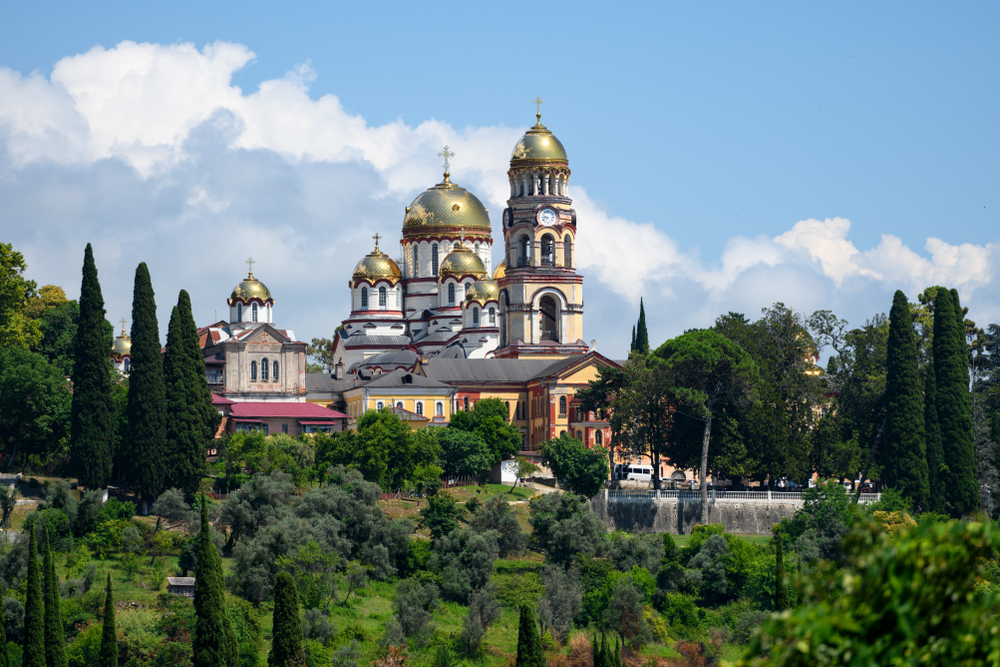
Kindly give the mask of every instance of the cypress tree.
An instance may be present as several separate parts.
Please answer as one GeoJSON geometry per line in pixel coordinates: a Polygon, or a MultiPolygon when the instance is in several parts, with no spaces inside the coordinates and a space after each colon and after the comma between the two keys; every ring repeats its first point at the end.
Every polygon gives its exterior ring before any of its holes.
{"type": "Polygon", "coordinates": [[[636,327],[635,344],[635,350],[643,354],[648,354],[650,350],[643,300],[641,297],[640,302],[640,311],[638,323],[636,327]]]}
{"type": "Polygon", "coordinates": [[[118,667],[118,645],[116,633],[114,604],[110,572],[107,577],[106,598],[104,609],[104,617],[102,627],[102,638],[99,657],[99,667],[118,667]]]}
{"type": "Polygon", "coordinates": [[[34,521],[30,521],[25,528],[29,533],[29,552],[27,568],[27,584],[24,623],[24,639],[22,663],[23,667],[46,667],[45,622],[45,613],[42,589],[42,577],[39,567],[37,541],[34,521]]]}
{"type": "Polygon", "coordinates": [[[303,639],[297,592],[294,580],[289,573],[284,571],[277,574],[274,592],[273,639],[268,659],[268,667],[291,667],[304,664],[305,660],[302,647],[303,639]]]}
{"type": "Polygon", "coordinates": [[[921,509],[928,508],[929,487],[925,431],[923,396],[919,373],[916,340],[909,304],[903,292],[896,290],[891,308],[887,346],[886,411],[884,442],[882,453],[884,469],[883,476],[887,484],[912,501],[914,507],[921,509]]]}
{"type": "Polygon", "coordinates": [[[925,430],[929,485],[935,491],[929,493],[929,506],[931,510],[940,513],[945,513],[945,497],[940,483],[947,478],[947,468],[944,461],[944,456],[937,410],[936,376],[933,358],[930,358],[925,369],[925,391],[924,395],[925,413],[925,430]]]}
{"type": "Polygon", "coordinates": [[[167,472],[166,486],[179,488],[189,493],[195,493],[205,472],[205,456],[218,424],[218,415],[211,405],[211,393],[207,385],[205,367],[188,293],[181,289],[177,305],[173,308],[168,329],[166,349],[163,362],[167,411],[170,417],[167,433],[168,449],[165,465],[167,472]]]}
{"type": "Polygon", "coordinates": [[[974,512],[978,505],[978,490],[969,394],[968,358],[964,330],[959,331],[958,320],[961,316],[961,309],[953,294],[946,289],[939,289],[935,301],[933,353],[936,378],[937,410],[944,460],[947,470],[940,487],[945,497],[946,511],[955,518],[974,512]]]}
{"type": "Polygon", "coordinates": [[[635,351],[636,347],[636,328],[633,324],[632,331],[631,339],[630,352],[635,351]]]}
{"type": "Polygon", "coordinates": [[[68,663],[66,652],[66,641],[60,607],[60,599],[58,581],[55,570],[54,556],[49,535],[47,530],[46,535],[46,551],[44,559],[45,597],[45,628],[46,660],[48,667],[66,667],[68,663]]]}
{"type": "Polygon", "coordinates": [[[231,667],[236,664],[237,650],[235,634],[225,611],[221,558],[216,547],[211,541],[206,499],[202,496],[201,528],[197,556],[194,606],[196,617],[195,633],[192,643],[193,655],[191,664],[195,667],[231,667]]]}
{"type": "Polygon", "coordinates": [[[112,470],[112,449],[113,409],[111,400],[112,388],[112,369],[109,362],[110,344],[106,337],[104,302],[91,246],[88,242],[85,251],[79,307],[79,317],[74,347],[73,390],[71,414],[71,462],[80,484],[89,489],[104,488],[110,481],[112,470]]]}
{"type": "Polygon", "coordinates": [[[520,612],[516,659],[515,667],[545,667],[546,663],[544,658],[539,630],[534,614],[529,606],[522,605],[520,612]]]}
{"type": "Polygon", "coordinates": [[[166,397],[154,296],[149,273],[145,263],[140,263],[136,270],[133,299],[131,341],[132,339],[127,414],[128,428],[127,445],[130,449],[128,482],[145,500],[154,499],[164,491],[167,418],[166,397]]]}
{"type": "Polygon", "coordinates": [[[775,590],[774,605],[775,611],[781,611],[786,609],[790,606],[789,603],[785,567],[783,555],[783,536],[781,532],[777,532],[774,536],[776,560],[776,569],[775,590]]]}
{"type": "Polygon", "coordinates": [[[5,626],[6,617],[1,605],[0,608],[0,667],[9,667],[9,658],[7,650],[7,639],[4,627],[5,626]]]}

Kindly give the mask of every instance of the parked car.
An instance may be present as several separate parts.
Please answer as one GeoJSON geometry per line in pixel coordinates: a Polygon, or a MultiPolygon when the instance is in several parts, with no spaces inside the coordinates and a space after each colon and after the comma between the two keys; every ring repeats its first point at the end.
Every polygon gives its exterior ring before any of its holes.
{"type": "Polygon", "coordinates": [[[633,465],[629,465],[626,475],[626,479],[636,481],[648,482],[652,481],[653,473],[653,469],[651,466],[633,465]]]}

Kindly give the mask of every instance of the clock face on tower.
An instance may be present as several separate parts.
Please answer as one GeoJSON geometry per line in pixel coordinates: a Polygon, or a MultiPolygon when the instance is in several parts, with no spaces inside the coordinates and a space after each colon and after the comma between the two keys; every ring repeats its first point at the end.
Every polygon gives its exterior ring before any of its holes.
{"type": "Polygon", "coordinates": [[[538,215],[538,220],[541,225],[553,225],[557,220],[557,214],[552,208],[544,208],[538,215]]]}

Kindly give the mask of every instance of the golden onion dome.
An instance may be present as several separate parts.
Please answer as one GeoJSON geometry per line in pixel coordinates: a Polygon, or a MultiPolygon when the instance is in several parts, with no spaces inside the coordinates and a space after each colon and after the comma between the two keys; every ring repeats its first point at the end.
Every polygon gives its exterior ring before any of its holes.
{"type": "Polygon", "coordinates": [[[230,299],[226,302],[231,305],[238,300],[248,304],[252,299],[258,299],[263,302],[274,301],[267,287],[261,282],[253,277],[252,270],[246,279],[237,285],[232,292],[230,299]]]}
{"type": "Polygon", "coordinates": [[[487,210],[479,199],[472,193],[449,181],[450,174],[445,172],[443,182],[436,185],[417,196],[406,210],[403,226],[403,234],[407,237],[446,231],[462,230],[474,236],[487,237],[491,235],[491,225],[487,210]]]}
{"type": "Polygon", "coordinates": [[[506,264],[505,260],[501,260],[501,261],[495,268],[492,275],[492,279],[495,281],[498,281],[506,276],[506,264]]]}
{"type": "Polygon", "coordinates": [[[125,332],[123,328],[121,335],[114,339],[112,347],[112,355],[114,358],[119,360],[126,355],[130,356],[131,346],[131,339],[125,332]]]}
{"type": "Polygon", "coordinates": [[[473,275],[479,278],[483,278],[488,274],[480,257],[462,243],[459,243],[440,265],[440,276],[460,276],[473,275]]]}
{"type": "Polygon", "coordinates": [[[562,143],[545,127],[540,123],[540,113],[536,115],[537,123],[525,133],[515,146],[512,152],[511,159],[512,166],[521,162],[531,163],[548,162],[557,162],[568,163],[568,158],[562,143]]]}
{"type": "Polygon", "coordinates": [[[373,283],[378,280],[388,280],[393,285],[401,279],[402,274],[397,264],[384,253],[380,252],[377,240],[375,250],[364,257],[355,267],[352,278],[353,281],[367,280],[373,283]]]}
{"type": "Polygon", "coordinates": [[[477,281],[466,291],[466,301],[474,301],[483,304],[489,301],[499,301],[499,287],[496,280],[483,278],[477,281]]]}

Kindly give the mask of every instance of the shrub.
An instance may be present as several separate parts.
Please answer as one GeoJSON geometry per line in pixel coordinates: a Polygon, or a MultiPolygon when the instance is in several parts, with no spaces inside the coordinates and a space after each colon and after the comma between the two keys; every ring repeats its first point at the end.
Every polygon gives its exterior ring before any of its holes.
{"type": "Polygon", "coordinates": [[[545,597],[538,603],[539,617],[543,630],[552,631],[559,640],[565,642],[572,627],[574,618],[583,610],[583,592],[579,569],[574,567],[567,570],[554,566],[549,566],[543,572],[543,580],[545,588],[545,597]]]}
{"type": "Polygon", "coordinates": [[[437,603],[438,595],[438,588],[433,584],[420,584],[410,578],[403,581],[398,585],[394,602],[394,608],[397,619],[406,637],[415,639],[416,643],[422,643],[429,633],[429,625],[431,618],[431,612],[437,603]]]}
{"type": "Polygon", "coordinates": [[[497,599],[503,607],[518,609],[524,605],[536,606],[544,591],[544,586],[540,576],[534,572],[498,572],[493,575],[492,580],[496,587],[497,599]]]}
{"type": "Polygon", "coordinates": [[[68,645],[66,653],[69,667],[92,667],[99,664],[100,651],[102,638],[102,627],[100,623],[91,621],[77,636],[75,640],[68,645]]]}

